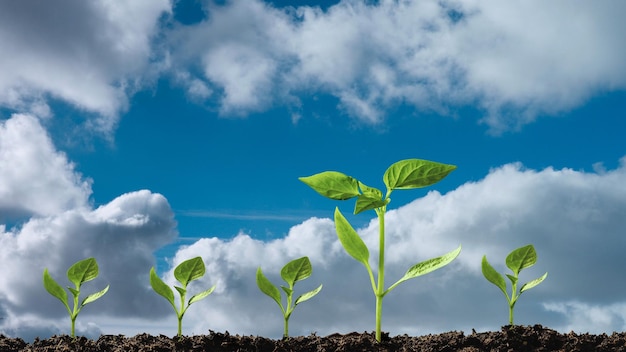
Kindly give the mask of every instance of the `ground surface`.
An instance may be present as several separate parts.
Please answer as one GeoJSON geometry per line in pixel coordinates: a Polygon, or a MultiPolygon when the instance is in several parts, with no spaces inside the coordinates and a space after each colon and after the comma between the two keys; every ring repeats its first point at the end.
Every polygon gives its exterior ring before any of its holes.
{"type": "Polygon", "coordinates": [[[455,351],[474,352],[484,351],[497,352],[512,351],[516,352],[533,351],[626,351],[626,333],[618,333],[597,335],[569,333],[562,334],[538,325],[533,326],[506,326],[497,332],[474,333],[466,335],[461,332],[448,332],[443,334],[412,337],[407,335],[391,337],[385,335],[381,343],[376,342],[373,334],[367,333],[334,334],[324,337],[313,335],[302,337],[294,337],[287,340],[274,340],[261,337],[232,335],[225,333],[211,332],[207,335],[192,336],[173,339],[165,336],[154,336],[143,334],[131,337],[103,335],[97,341],[81,337],[74,340],[68,336],[55,336],[49,339],[36,340],[30,345],[19,339],[8,338],[0,335],[0,351],[6,352],[19,351],[70,351],[77,352],[90,351],[140,352],[190,351],[285,352],[289,351],[308,352],[342,351],[359,352],[373,351],[380,352],[402,351],[447,352],[455,351]]]}

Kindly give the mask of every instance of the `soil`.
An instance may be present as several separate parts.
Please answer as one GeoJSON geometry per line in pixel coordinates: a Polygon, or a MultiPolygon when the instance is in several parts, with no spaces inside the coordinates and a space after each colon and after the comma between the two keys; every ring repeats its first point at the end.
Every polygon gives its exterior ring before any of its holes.
{"type": "Polygon", "coordinates": [[[380,352],[403,351],[446,352],[456,351],[471,352],[487,351],[491,352],[560,351],[576,352],[597,351],[626,351],[626,333],[603,334],[599,335],[569,333],[565,334],[537,325],[532,326],[505,326],[498,332],[473,332],[468,335],[456,331],[433,335],[414,337],[403,335],[392,337],[384,333],[381,343],[377,343],[373,333],[334,334],[324,337],[315,335],[295,337],[284,340],[274,340],[262,337],[232,335],[210,331],[208,335],[174,338],[141,334],[134,337],[126,337],[122,335],[103,335],[97,341],[81,337],[74,339],[66,335],[41,340],[37,339],[29,345],[19,338],[10,338],[0,335],[0,351],[6,352],[21,351],[67,351],[80,352],[87,351],[144,352],[187,351],[244,352],[285,352],[289,351],[308,352],[340,351],[351,352],[380,352]]]}

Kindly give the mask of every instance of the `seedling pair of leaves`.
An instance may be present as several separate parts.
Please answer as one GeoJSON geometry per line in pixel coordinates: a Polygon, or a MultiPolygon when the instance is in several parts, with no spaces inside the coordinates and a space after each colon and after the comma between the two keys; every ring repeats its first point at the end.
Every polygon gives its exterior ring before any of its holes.
{"type": "Polygon", "coordinates": [[[454,170],[456,166],[418,159],[406,159],[393,164],[384,172],[383,181],[387,189],[384,197],[381,190],[371,187],[352,177],[336,171],[327,171],[299,179],[324,197],[336,200],[344,200],[356,198],[354,215],[369,210],[374,210],[378,216],[379,224],[379,246],[378,277],[376,281],[369,260],[369,250],[364,242],[337,207],[334,214],[335,226],[338,237],[342,245],[348,254],[364,265],[367,270],[376,299],[376,340],[381,342],[381,331],[382,301],[385,295],[402,282],[428,273],[447,265],[457,257],[461,250],[461,246],[454,250],[442,256],[421,262],[408,269],[405,275],[385,290],[384,275],[385,234],[384,229],[386,208],[390,201],[390,195],[395,190],[422,188],[437,183],[454,170]]]}
{"type": "Polygon", "coordinates": [[[281,289],[286,293],[287,305],[283,306],[280,290],[270,282],[263,273],[260,267],[257,269],[256,278],[257,285],[262,292],[274,300],[279,306],[282,312],[284,320],[284,329],[283,338],[289,338],[288,325],[289,319],[293,311],[298,304],[308,300],[315,296],[322,288],[323,284],[313,290],[301,295],[293,302],[294,286],[296,282],[306,279],[312,275],[312,266],[307,256],[290,261],[281,270],[281,277],[287,283],[288,287],[281,285],[281,289]]]}
{"type": "Polygon", "coordinates": [[[43,283],[46,290],[53,296],[60,300],[66,308],[70,316],[71,322],[71,336],[75,338],[75,322],[78,315],[81,310],[85,305],[98,299],[104,295],[109,289],[109,284],[101,291],[88,295],[79,305],[79,298],[81,285],[86,282],[93,280],[98,276],[99,269],[95,258],[88,258],[77,262],[70,267],[67,272],[67,277],[75,286],[74,288],[67,286],[68,290],[72,293],[73,299],[73,308],[70,309],[67,292],[50,276],[47,268],[44,269],[43,276],[43,283]]]}
{"type": "Polygon", "coordinates": [[[187,287],[190,282],[198,279],[205,275],[205,265],[201,257],[197,257],[184,261],[175,268],[174,273],[175,278],[180,282],[181,286],[174,286],[178,292],[180,297],[180,309],[176,306],[174,294],[172,289],[157,276],[154,266],[150,270],[150,283],[154,291],[165,298],[172,306],[176,313],[178,321],[178,326],[177,335],[182,337],[182,320],[185,313],[191,304],[201,300],[205,298],[213,292],[216,286],[214,286],[191,297],[186,304],[187,287]]]}
{"type": "Polygon", "coordinates": [[[482,272],[485,278],[500,289],[506,297],[509,308],[509,324],[514,325],[514,307],[520,295],[524,292],[536,286],[545,280],[547,276],[547,272],[540,277],[522,285],[518,293],[517,286],[520,272],[524,269],[533,266],[537,260],[537,255],[533,245],[527,245],[512,251],[506,258],[506,265],[514,274],[506,274],[512,285],[510,296],[507,292],[507,286],[504,277],[493,268],[489,263],[485,255],[482,260],[482,272]]]}

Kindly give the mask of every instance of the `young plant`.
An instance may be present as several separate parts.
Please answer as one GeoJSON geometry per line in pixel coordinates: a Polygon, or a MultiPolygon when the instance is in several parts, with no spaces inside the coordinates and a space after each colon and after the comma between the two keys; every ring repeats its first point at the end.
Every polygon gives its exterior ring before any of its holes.
{"type": "Polygon", "coordinates": [[[337,207],[334,214],[335,225],[337,234],[340,241],[347,253],[365,266],[369,275],[372,287],[376,300],[376,340],[381,342],[381,329],[382,307],[383,298],[400,283],[436,270],[448,264],[456,258],[460,252],[462,246],[442,256],[421,262],[409,268],[405,275],[385,290],[385,268],[384,264],[385,248],[385,215],[391,193],[395,190],[421,188],[437,183],[457,167],[425,160],[415,159],[407,159],[395,163],[388,168],[384,174],[383,179],[386,189],[384,196],[380,190],[366,185],[354,178],[336,171],[328,171],[299,179],[323,196],[337,200],[346,200],[356,197],[354,215],[367,210],[374,210],[378,216],[379,224],[379,252],[377,278],[376,280],[369,262],[369,250],[365,244],[337,207]]]}
{"type": "Polygon", "coordinates": [[[506,298],[509,306],[509,324],[514,325],[514,307],[520,295],[524,292],[540,284],[547,276],[547,271],[544,275],[521,286],[519,292],[517,292],[518,276],[522,269],[533,266],[537,260],[537,255],[533,245],[527,245],[514,250],[506,257],[506,265],[513,273],[514,275],[506,274],[512,285],[511,296],[506,292],[506,283],[502,275],[495,270],[489,263],[485,255],[482,259],[482,273],[487,280],[497,286],[502,291],[506,298]]]}
{"type": "Polygon", "coordinates": [[[287,263],[281,270],[281,276],[286,283],[290,286],[288,287],[280,285],[287,297],[287,306],[283,306],[280,292],[277,287],[272,284],[264,275],[260,267],[257,269],[256,278],[257,285],[261,291],[273,299],[279,306],[283,314],[284,320],[284,329],[283,338],[288,338],[288,321],[293,311],[298,304],[310,299],[314,296],[322,289],[322,285],[311,291],[300,295],[293,303],[293,298],[294,286],[297,281],[303,280],[311,276],[312,272],[312,267],[309,258],[305,256],[287,263]]]}
{"type": "Polygon", "coordinates": [[[96,300],[104,295],[109,290],[109,284],[101,291],[88,295],[79,305],[80,286],[86,282],[95,279],[98,275],[99,269],[95,258],[88,258],[77,262],[70,267],[67,272],[67,278],[76,286],[73,288],[67,287],[73,296],[73,309],[69,309],[68,296],[66,292],[50,275],[47,268],[44,269],[43,276],[43,284],[48,293],[57,298],[64,304],[70,316],[71,322],[71,337],[75,337],[75,322],[77,317],[83,306],[96,300]]]}
{"type": "Polygon", "coordinates": [[[182,337],[182,319],[186,311],[192,303],[202,300],[212,293],[216,286],[192,296],[186,304],[185,301],[187,290],[187,285],[192,281],[201,278],[205,273],[205,266],[201,257],[197,257],[184,261],[175,268],[174,273],[175,278],[181,283],[182,287],[174,286],[178,292],[180,297],[180,310],[176,307],[173,290],[158,277],[153,266],[150,272],[150,283],[154,291],[165,298],[172,306],[177,314],[178,326],[177,335],[182,337]]]}

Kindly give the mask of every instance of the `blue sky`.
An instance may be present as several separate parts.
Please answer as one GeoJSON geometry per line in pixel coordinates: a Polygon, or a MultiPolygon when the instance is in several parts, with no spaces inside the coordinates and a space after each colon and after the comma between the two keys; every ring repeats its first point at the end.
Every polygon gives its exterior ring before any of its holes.
{"type": "MultiPolygon", "coordinates": [[[[528,277],[550,271],[547,281],[520,299],[520,324],[540,323],[562,331],[608,332],[625,329],[626,303],[618,294],[592,291],[593,280],[616,276],[624,260],[617,249],[623,246],[625,194],[626,71],[621,2],[597,4],[557,2],[360,1],[320,2],[265,1],[160,1],[45,4],[28,1],[0,4],[0,44],[13,54],[0,59],[0,225],[0,261],[6,269],[0,275],[0,333],[28,338],[66,332],[63,307],[42,289],[39,277],[45,266],[59,278],[70,264],[89,255],[97,258],[103,275],[92,286],[111,284],[111,292],[79,316],[78,332],[92,337],[104,333],[169,333],[174,327],[167,304],[146,286],[148,271],[154,264],[171,284],[174,265],[197,254],[207,262],[207,275],[199,285],[217,284],[217,291],[186,317],[187,334],[205,333],[208,329],[279,337],[282,330],[278,308],[255,288],[253,274],[258,266],[275,274],[291,258],[310,256],[315,273],[309,286],[324,283],[324,292],[294,313],[293,331],[299,334],[372,330],[373,309],[365,271],[341,250],[330,219],[335,205],[349,214],[354,203],[325,200],[297,179],[326,170],[341,171],[378,188],[387,167],[400,159],[421,158],[459,166],[445,180],[427,189],[393,192],[388,224],[390,273],[400,274],[412,264],[463,245],[463,253],[451,267],[399,287],[390,299],[382,327],[393,333],[417,334],[455,330],[493,330],[506,323],[504,297],[481,277],[479,264],[483,253],[496,262],[517,246],[534,243],[540,260],[528,277]],[[404,315],[403,307],[414,301],[427,302],[404,315]],[[254,323],[257,316],[268,316],[262,327],[254,323]]],[[[367,243],[375,243],[374,213],[348,217],[367,243]]]]}

